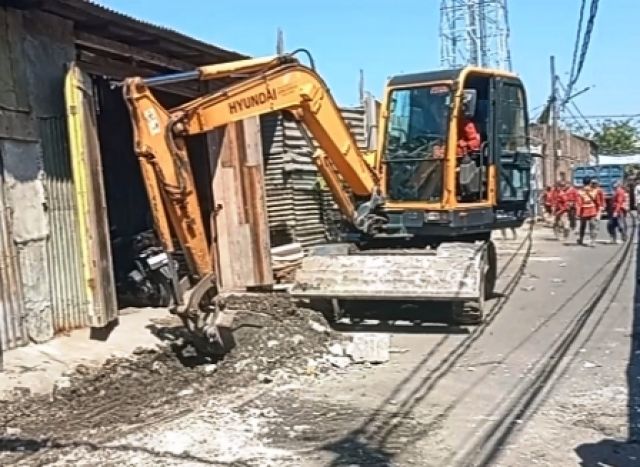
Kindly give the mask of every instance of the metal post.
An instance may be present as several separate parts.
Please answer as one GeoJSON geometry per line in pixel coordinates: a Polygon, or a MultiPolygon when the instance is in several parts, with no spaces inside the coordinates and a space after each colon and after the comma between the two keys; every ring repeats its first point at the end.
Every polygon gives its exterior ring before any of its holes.
{"type": "Polygon", "coordinates": [[[557,78],[555,68],[555,57],[551,55],[550,60],[551,84],[551,108],[550,108],[552,120],[551,131],[551,138],[552,160],[553,165],[552,168],[552,184],[555,184],[557,180],[558,158],[558,147],[557,143],[558,127],[557,89],[557,78]]]}
{"type": "Polygon", "coordinates": [[[281,28],[278,28],[277,31],[276,53],[279,57],[280,56],[284,55],[284,36],[283,32],[281,28]]]}

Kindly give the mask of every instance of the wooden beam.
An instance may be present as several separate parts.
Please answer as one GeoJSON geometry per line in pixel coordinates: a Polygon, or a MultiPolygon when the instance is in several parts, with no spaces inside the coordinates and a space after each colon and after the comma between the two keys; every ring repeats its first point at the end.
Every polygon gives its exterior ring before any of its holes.
{"type": "Polygon", "coordinates": [[[262,150],[259,137],[259,120],[255,118],[242,122],[229,124],[222,132],[223,135],[218,146],[219,151],[212,153],[215,170],[212,183],[214,204],[219,209],[213,223],[215,230],[215,253],[220,291],[236,291],[256,287],[268,287],[273,285],[273,281],[268,224],[265,199],[264,178],[262,174],[262,150]]]}
{"type": "Polygon", "coordinates": [[[183,61],[171,58],[155,53],[147,51],[141,48],[104,38],[95,35],[80,31],[76,31],[74,35],[76,44],[82,47],[94,50],[122,56],[126,58],[137,62],[149,64],[172,70],[185,71],[195,68],[195,66],[183,61]]]}
{"type": "MultiPolygon", "coordinates": [[[[157,75],[158,71],[141,66],[137,66],[101,56],[96,55],[85,51],[79,51],[77,55],[81,68],[90,73],[98,75],[107,76],[115,80],[121,80],[127,77],[136,76],[140,76],[145,77],[157,75]]],[[[157,89],[191,98],[197,96],[200,92],[200,87],[198,82],[184,83],[156,87],[157,89]]]]}

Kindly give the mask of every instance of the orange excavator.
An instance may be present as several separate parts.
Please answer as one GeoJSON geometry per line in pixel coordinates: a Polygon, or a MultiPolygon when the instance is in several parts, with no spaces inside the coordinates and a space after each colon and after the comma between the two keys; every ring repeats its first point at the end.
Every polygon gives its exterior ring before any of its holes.
{"type": "Polygon", "coordinates": [[[491,230],[521,226],[527,215],[532,157],[529,146],[527,106],[524,87],[518,77],[505,71],[469,67],[395,76],[388,81],[378,123],[379,141],[372,155],[360,151],[328,88],[311,63],[308,67],[295,58],[295,53],[200,67],[192,71],[149,78],[132,77],[122,83],[134,130],[134,149],[138,155],[158,237],[168,254],[177,250],[171,235],[173,231],[192,271],[192,288],[184,295],[175,290],[175,310],[192,329],[202,331],[212,340],[220,339],[219,330],[228,319],[216,302],[216,273],[192,176],[184,138],[252,117],[276,111],[286,112],[302,124],[319,146],[313,159],[342,214],[346,226],[341,243],[323,245],[310,251],[297,274],[291,294],[340,311],[342,302],[353,300],[440,300],[450,302],[457,322],[479,323],[485,300],[491,296],[496,280],[496,251],[491,239],[491,230]],[[232,84],[172,109],[161,107],[151,89],[155,86],[189,80],[212,80],[242,75],[232,84]],[[465,144],[464,133],[471,125],[477,134],[478,144],[465,144]]]}

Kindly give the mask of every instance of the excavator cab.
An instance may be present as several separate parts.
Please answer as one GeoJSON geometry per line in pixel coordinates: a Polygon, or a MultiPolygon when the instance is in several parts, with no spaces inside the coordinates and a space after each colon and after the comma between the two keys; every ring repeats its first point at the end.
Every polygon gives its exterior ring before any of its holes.
{"type": "Polygon", "coordinates": [[[388,83],[379,123],[380,137],[373,166],[378,176],[381,199],[374,212],[386,221],[377,224],[374,235],[355,235],[353,240],[360,248],[356,252],[337,249],[306,258],[296,277],[296,284],[292,292],[295,296],[311,298],[336,318],[343,312],[345,303],[351,300],[374,300],[445,301],[451,303],[454,322],[461,324],[479,323],[482,319],[485,300],[492,297],[497,277],[497,257],[495,248],[490,239],[492,230],[522,225],[527,215],[531,155],[528,144],[528,121],[524,87],[516,76],[502,71],[469,67],[461,69],[438,71],[392,77],[388,83]]]}
{"type": "Polygon", "coordinates": [[[397,76],[389,79],[381,120],[382,135],[375,165],[381,176],[382,195],[385,199],[384,214],[390,221],[384,226],[385,234],[418,237],[433,243],[452,237],[465,238],[487,238],[492,229],[521,226],[526,216],[531,158],[528,142],[528,121],[524,88],[517,76],[505,72],[468,67],[467,68],[397,76]]]}

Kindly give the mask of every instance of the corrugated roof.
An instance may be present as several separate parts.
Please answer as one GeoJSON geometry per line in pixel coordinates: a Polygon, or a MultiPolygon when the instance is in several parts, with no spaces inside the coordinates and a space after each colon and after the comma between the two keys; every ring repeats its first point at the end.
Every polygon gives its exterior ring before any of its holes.
{"type": "Polygon", "coordinates": [[[90,33],[97,36],[135,46],[142,47],[147,50],[195,65],[200,65],[249,58],[245,54],[221,48],[166,27],[153,24],[116,11],[90,0],[49,0],[35,3],[28,0],[22,0],[18,2],[26,8],[32,7],[73,21],[76,30],[90,33]]]}

